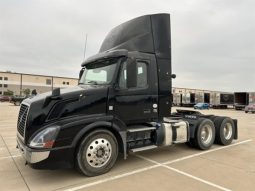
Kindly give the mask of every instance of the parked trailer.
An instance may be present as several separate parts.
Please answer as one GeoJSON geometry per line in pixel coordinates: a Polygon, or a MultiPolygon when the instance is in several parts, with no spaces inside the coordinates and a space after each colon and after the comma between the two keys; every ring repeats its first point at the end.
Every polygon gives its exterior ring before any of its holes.
{"type": "Polygon", "coordinates": [[[235,92],[234,95],[234,106],[236,110],[243,110],[245,107],[246,106],[250,104],[251,103],[255,103],[255,92],[235,92]]]}
{"type": "Polygon", "coordinates": [[[249,93],[247,92],[235,92],[234,95],[234,106],[236,110],[243,110],[245,107],[246,106],[249,104],[249,93]]]}
{"type": "MultiPolygon", "coordinates": [[[[64,167],[74,167],[83,174],[89,176],[96,176],[107,172],[114,166],[119,153],[123,153],[123,158],[127,158],[129,152],[137,152],[180,143],[185,143],[202,150],[207,150],[215,143],[229,146],[233,139],[237,139],[237,120],[226,117],[210,115],[204,115],[198,112],[178,109],[176,113],[171,113],[172,101],[171,91],[173,74],[171,68],[170,14],[157,14],[139,17],[122,24],[111,31],[105,39],[100,49],[99,53],[89,58],[82,63],[79,85],[75,87],[63,89],[59,89],[24,100],[21,105],[17,125],[17,139],[18,147],[27,164],[34,168],[49,169],[64,167]]],[[[195,99],[192,94],[189,101],[193,103],[195,99]]]]}
{"type": "Polygon", "coordinates": [[[255,92],[249,92],[249,104],[255,104],[255,92]]]}
{"type": "Polygon", "coordinates": [[[203,103],[204,101],[204,93],[199,91],[196,91],[195,94],[195,104],[199,103],[203,103]]]}
{"type": "Polygon", "coordinates": [[[181,106],[182,100],[182,95],[179,93],[173,93],[173,105],[176,106],[181,106]]]}
{"type": "Polygon", "coordinates": [[[227,93],[213,92],[212,94],[211,92],[210,100],[210,104],[211,104],[213,108],[218,109],[227,109],[229,105],[230,106],[233,106],[234,104],[234,94],[232,93],[227,93]]]}
{"type": "Polygon", "coordinates": [[[193,106],[194,104],[201,103],[210,103],[210,93],[208,92],[204,92],[204,90],[189,89],[183,88],[184,89],[178,88],[174,88],[173,91],[173,105],[178,106],[193,106]],[[187,93],[185,92],[189,92],[190,93],[187,93]],[[195,98],[195,102],[194,100],[195,98]]]}
{"type": "Polygon", "coordinates": [[[185,94],[181,94],[182,102],[181,101],[181,106],[186,107],[192,107],[196,104],[195,97],[196,99],[196,94],[194,93],[183,93],[185,94]]]}

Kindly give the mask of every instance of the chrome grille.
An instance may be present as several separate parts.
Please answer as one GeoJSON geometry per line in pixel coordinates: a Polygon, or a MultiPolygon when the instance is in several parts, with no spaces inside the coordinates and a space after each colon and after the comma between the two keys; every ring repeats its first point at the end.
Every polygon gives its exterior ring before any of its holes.
{"type": "Polygon", "coordinates": [[[24,104],[21,104],[21,105],[18,118],[17,129],[19,134],[23,137],[24,137],[25,131],[26,122],[29,108],[29,106],[24,104]]]}

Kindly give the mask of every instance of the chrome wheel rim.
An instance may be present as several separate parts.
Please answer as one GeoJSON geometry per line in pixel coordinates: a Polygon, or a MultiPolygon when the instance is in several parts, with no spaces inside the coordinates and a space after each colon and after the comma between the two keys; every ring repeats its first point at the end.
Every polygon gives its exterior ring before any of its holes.
{"type": "Polygon", "coordinates": [[[91,142],[87,149],[86,154],[86,159],[89,165],[95,168],[99,168],[105,165],[109,160],[111,156],[112,152],[112,148],[110,142],[106,139],[102,138],[98,138],[91,142]]]}
{"type": "Polygon", "coordinates": [[[226,140],[229,140],[232,136],[232,127],[231,123],[226,123],[223,130],[224,132],[224,136],[226,140]]]}
{"type": "Polygon", "coordinates": [[[212,129],[209,125],[205,125],[202,127],[201,134],[201,139],[202,143],[206,145],[210,143],[213,135],[212,129]]]}

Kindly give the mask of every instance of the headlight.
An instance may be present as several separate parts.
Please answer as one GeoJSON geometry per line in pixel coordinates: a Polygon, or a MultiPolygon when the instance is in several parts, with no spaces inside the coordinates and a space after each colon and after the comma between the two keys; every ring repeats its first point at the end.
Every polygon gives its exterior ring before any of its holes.
{"type": "Polygon", "coordinates": [[[54,127],[49,127],[45,129],[40,132],[30,141],[29,145],[30,147],[39,148],[52,148],[55,142],[55,140],[59,131],[60,127],[58,126],[52,126],[54,127]]]}

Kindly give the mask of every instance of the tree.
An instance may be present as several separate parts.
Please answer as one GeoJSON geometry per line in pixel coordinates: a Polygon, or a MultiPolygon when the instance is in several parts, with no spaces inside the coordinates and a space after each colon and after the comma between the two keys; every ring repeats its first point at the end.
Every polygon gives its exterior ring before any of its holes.
{"type": "Polygon", "coordinates": [[[14,92],[8,89],[6,90],[8,91],[4,92],[4,95],[9,96],[13,96],[14,94],[14,92]]]}
{"type": "Polygon", "coordinates": [[[23,88],[23,92],[26,96],[30,95],[31,90],[28,88],[24,89],[23,88]]]}

